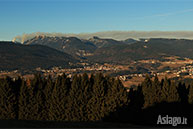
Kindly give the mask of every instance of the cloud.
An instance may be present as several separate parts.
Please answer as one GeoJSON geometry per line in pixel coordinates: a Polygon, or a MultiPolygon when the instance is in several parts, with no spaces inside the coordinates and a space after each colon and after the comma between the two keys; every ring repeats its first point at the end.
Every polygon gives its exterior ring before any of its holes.
{"type": "Polygon", "coordinates": [[[33,38],[36,36],[43,35],[53,37],[55,36],[60,37],[77,37],[81,39],[88,39],[94,37],[92,36],[97,36],[101,38],[110,38],[118,40],[124,40],[130,38],[136,39],[143,38],[168,38],[185,39],[193,39],[193,31],[108,31],[104,32],[88,33],[71,34],[63,33],[50,33],[38,32],[29,34],[25,34],[17,36],[13,38],[13,41],[21,42],[21,43],[25,42],[25,41],[33,38]]]}

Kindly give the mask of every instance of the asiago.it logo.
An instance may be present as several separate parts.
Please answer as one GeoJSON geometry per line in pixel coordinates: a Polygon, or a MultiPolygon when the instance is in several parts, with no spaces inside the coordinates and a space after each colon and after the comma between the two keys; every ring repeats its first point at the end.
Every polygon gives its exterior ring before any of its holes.
{"type": "Polygon", "coordinates": [[[166,124],[174,126],[176,126],[180,124],[182,125],[186,125],[187,123],[187,118],[185,117],[173,117],[167,116],[169,115],[163,116],[159,115],[158,117],[157,124],[162,124],[162,125],[166,124]]]}

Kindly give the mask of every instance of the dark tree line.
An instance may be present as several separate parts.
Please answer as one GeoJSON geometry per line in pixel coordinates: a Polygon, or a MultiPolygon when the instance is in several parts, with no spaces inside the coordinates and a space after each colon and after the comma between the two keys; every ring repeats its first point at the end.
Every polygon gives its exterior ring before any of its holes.
{"type": "Polygon", "coordinates": [[[157,75],[155,78],[151,78],[147,75],[143,82],[138,86],[136,90],[135,90],[131,88],[129,92],[128,93],[128,98],[129,102],[127,106],[123,106],[116,111],[112,113],[104,119],[105,121],[114,122],[124,122],[137,125],[160,126],[157,123],[158,116],[160,115],[164,116],[167,115],[175,117],[177,116],[184,117],[188,118],[188,125],[192,126],[193,124],[193,111],[192,113],[193,105],[193,81],[189,84],[185,84],[184,82],[180,82],[165,78],[159,81],[157,75]]]}
{"type": "Polygon", "coordinates": [[[157,76],[154,77],[154,79],[151,78],[147,75],[143,82],[137,87],[137,90],[130,89],[129,96],[130,96],[129,99],[131,100],[130,105],[134,100],[135,102],[137,101],[141,103],[139,107],[143,108],[142,109],[155,105],[155,104],[165,102],[170,103],[175,102],[186,103],[186,105],[189,101],[189,104],[193,104],[193,80],[192,83],[190,85],[186,85],[185,83],[180,82],[166,78],[159,81],[157,76]]]}
{"type": "Polygon", "coordinates": [[[38,74],[35,75],[34,79],[30,80],[25,80],[20,78],[13,80],[8,77],[0,80],[0,119],[32,120],[66,121],[100,121],[113,120],[117,121],[122,119],[123,121],[132,120],[136,120],[132,118],[135,116],[138,121],[141,116],[143,110],[164,102],[171,103],[177,102],[181,104],[187,105],[187,104],[191,105],[193,102],[193,82],[188,85],[171,80],[166,78],[159,81],[157,76],[152,80],[148,75],[145,79],[138,87],[136,90],[131,89],[127,92],[120,80],[112,77],[106,76],[100,73],[95,75],[92,74],[89,78],[87,74],[79,75],[74,75],[72,79],[68,78],[65,74],[54,79],[50,77],[45,78],[38,74]]]}
{"type": "Polygon", "coordinates": [[[189,86],[184,83],[176,81],[166,78],[159,81],[157,76],[156,75],[154,79],[152,79],[147,75],[145,79],[142,83],[138,88],[142,93],[144,97],[144,103],[143,107],[145,108],[154,105],[158,103],[165,102],[169,103],[176,102],[185,103],[185,104],[189,102],[189,104],[192,104],[193,102],[193,80],[192,82],[189,86]]]}
{"type": "Polygon", "coordinates": [[[144,97],[144,108],[150,106],[151,106],[156,103],[165,102],[176,102],[181,101],[181,98],[179,96],[178,89],[182,87],[181,84],[176,84],[176,82],[172,81],[171,80],[166,78],[159,81],[157,76],[155,77],[153,81],[152,81],[150,77],[147,76],[142,84],[141,83],[142,90],[144,97]]]}
{"type": "Polygon", "coordinates": [[[57,77],[55,80],[50,77],[46,78],[41,77],[40,74],[36,74],[33,80],[29,80],[25,81],[20,78],[14,81],[9,77],[0,80],[0,115],[0,119],[7,119],[30,120],[43,120],[66,121],[93,121],[102,120],[103,117],[107,116],[110,112],[114,112],[115,110],[123,105],[128,105],[128,99],[127,92],[120,81],[120,80],[108,77],[101,74],[92,75],[89,78],[87,74],[73,76],[72,80],[65,75],[57,77]]]}

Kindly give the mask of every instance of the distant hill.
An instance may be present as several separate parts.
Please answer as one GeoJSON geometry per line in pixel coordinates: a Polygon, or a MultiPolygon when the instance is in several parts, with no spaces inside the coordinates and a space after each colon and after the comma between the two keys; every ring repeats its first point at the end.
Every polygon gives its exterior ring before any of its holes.
{"type": "Polygon", "coordinates": [[[157,39],[152,39],[141,41],[128,45],[117,45],[106,47],[100,48],[95,51],[93,55],[88,57],[89,60],[100,62],[122,63],[129,63],[129,62],[134,60],[149,59],[157,59],[161,60],[164,58],[162,57],[171,56],[178,56],[183,58],[187,57],[188,58],[192,58],[193,60],[193,40],[177,39],[163,39],[155,38],[157,39]]]}
{"type": "Polygon", "coordinates": [[[41,36],[37,36],[33,38],[23,43],[27,45],[32,45],[36,44],[48,46],[52,48],[54,48],[63,52],[65,52],[72,55],[77,56],[83,56],[92,52],[97,48],[94,44],[88,41],[83,41],[75,37],[53,37],[41,36]]]}
{"type": "Polygon", "coordinates": [[[38,67],[45,68],[49,68],[55,66],[68,67],[72,67],[68,62],[75,63],[78,61],[71,56],[71,55],[61,52],[49,47],[40,45],[24,45],[11,42],[2,42],[1,40],[0,45],[0,70],[6,70],[25,69],[33,69],[38,67]]]}
{"type": "Polygon", "coordinates": [[[123,44],[130,44],[138,42],[137,41],[137,40],[131,38],[121,41],[125,43],[123,44]]]}
{"type": "Polygon", "coordinates": [[[181,39],[167,39],[157,38],[154,38],[150,39],[147,43],[147,47],[148,45],[151,49],[155,49],[157,52],[164,53],[170,55],[175,55],[180,57],[184,57],[191,58],[193,59],[193,40],[181,39]]]}
{"type": "Polygon", "coordinates": [[[106,47],[117,45],[124,44],[127,44],[125,43],[124,42],[111,39],[101,39],[98,37],[94,36],[94,37],[89,39],[89,41],[96,45],[98,49],[99,48],[106,47]]]}

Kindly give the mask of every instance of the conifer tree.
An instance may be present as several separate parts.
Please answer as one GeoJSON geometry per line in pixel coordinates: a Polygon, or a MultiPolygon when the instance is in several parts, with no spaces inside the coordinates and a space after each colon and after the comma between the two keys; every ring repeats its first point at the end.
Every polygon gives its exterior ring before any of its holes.
{"type": "Polygon", "coordinates": [[[89,92],[90,96],[89,99],[87,103],[86,108],[87,118],[89,121],[94,120],[93,114],[91,113],[93,113],[92,108],[93,108],[93,104],[91,100],[93,97],[93,89],[95,76],[92,74],[91,75],[89,79],[89,88],[90,92],[89,90],[90,94],[89,92]]]}
{"type": "Polygon", "coordinates": [[[91,99],[90,99],[88,103],[89,103],[90,107],[89,119],[90,120],[92,121],[101,120],[101,118],[105,116],[105,107],[104,109],[105,103],[105,94],[104,87],[105,79],[101,73],[100,73],[96,74],[96,75],[94,79],[93,91],[92,95],[93,94],[91,99]]]}
{"type": "Polygon", "coordinates": [[[57,77],[56,81],[53,88],[53,92],[51,96],[50,113],[51,120],[64,121],[66,118],[65,109],[66,111],[66,106],[68,98],[68,93],[71,83],[70,84],[70,79],[64,74],[61,76],[57,77]]]}
{"type": "Polygon", "coordinates": [[[89,79],[88,75],[85,73],[84,73],[81,78],[82,78],[81,81],[81,85],[83,93],[82,92],[83,97],[82,95],[83,102],[82,100],[83,108],[83,116],[85,116],[81,119],[84,121],[88,121],[89,120],[88,115],[89,111],[88,107],[89,108],[88,102],[91,98],[92,94],[92,86],[89,79]]]}
{"type": "Polygon", "coordinates": [[[32,82],[33,90],[34,88],[33,94],[33,98],[35,102],[34,106],[36,107],[36,111],[38,112],[34,112],[37,114],[36,119],[37,120],[46,120],[47,118],[47,113],[45,111],[45,96],[43,92],[45,85],[45,80],[43,79],[42,78],[40,74],[39,74],[35,75],[35,76],[32,82]]]}
{"type": "Polygon", "coordinates": [[[136,95],[134,100],[135,106],[136,104],[135,109],[137,110],[141,110],[144,104],[144,96],[142,92],[142,86],[139,85],[137,88],[136,95]]]}
{"type": "Polygon", "coordinates": [[[18,119],[19,115],[18,117],[19,113],[18,115],[19,111],[18,113],[19,109],[19,103],[18,105],[19,101],[19,98],[20,90],[22,83],[23,80],[19,77],[15,80],[11,82],[13,83],[11,84],[13,89],[14,95],[15,93],[16,100],[16,104],[15,108],[16,114],[16,119],[18,119]]]}
{"type": "Polygon", "coordinates": [[[167,102],[178,102],[179,100],[179,96],[175,82],[172,81],[170,85],[169,94],[168,99],[167,97],[167,102]]]}
{"type": "Polygon", "coordinates": [[[124,106],[128,104],[128,94],[126,90],[119,79],[114,80],[113,78],[112,81],[109,79],[111,78],[107,79],[109,83],[110,80],[112,82],[107,84],[109,84],[108,91],[108,95],[105,96],[106,99],[105,102],[107,110],[106,112],[113,112],[120,107],[124,106]]]}
{"type": "Polygon", "coordinates": [[[29,96],[28,92],[29,92],[27,88],[28,88],[26,85],[25,81],[23,79],[22,82],[20,90],[19,100],[18,104],[19,108],[19,112],[18,110],[19,114],[18,119],[21,120],[28,120],[29,118],[30,113],[28,108],[29,102],[28,103],[29,96]]]}
{"type": "Polygon", "coordinates": [[[14,93],[12,85],[12,81],[11,78],[7,77],[6,79],[1,79],[0,82],[0,119],[16,119],[16,103],[17,105],[16,95],[14,93]]]}
{"type": "Polygon", "coordinates": [[[151,79],[147,74],[146,77],[142,84],[142,89],[144,97],[144,108],[145,108],[152,105],[154,101],[152,97],[153,96],[152,87],[152,83],[151,79]]]}
{"type": "Polygon", "coordinates": [[[160,83],[158,78],[157,75],[156,75],[153,82],[153,86],[155,89],[154,94],[153,98],[154,96],[154,102],[156,103],[160,103],[161,101],[161,83],[160,83]]]}
{"type": "Polygon", "coordinates": [[[82,96],[80,87],[81,83],[81,77],[77,75],[74,75],[73,78],[71,86],[69,93],[69,97],[67,105],[66,115],[67,117],[66,119],[69,121],[80,121],[82,116],[83,116],[81,101],[81,96],[82,96]]]}
{"type": "Polygon", "coordinates": [[[181,84],[183,83],[179,83],[178,86],[177,90],[180,98],[181,103],[188,103],[188,95],[189,91],[186,87],[185,83],[181,84]]]}
{"type": "Polygon", "coordinates": [[[45,84],[45,88],[43,89],[43,93],[45,98],[44,99],[44,112],[45,116],[44,114],[46,120],[53,120],[55,119],[52,119],[51,112],[52,99],[53,85],[52,79],[50,75],[49,75],[47,79],[44,81],[46,81],[45,84]]]}
{"type": "Polygon", "coordinates": [[[38,111],[38,105],[36,104],[36,100],[34,96],[34,93],[32,85],[31,87],[27,86],[27,83],[23,80],[22,79],[22,84],[20,89],[19,100],[18,104],[19,108],[19,115],[18,119],[21,120],[35,120],[37,119],[38,111]]]}
{"type": "Polygon", "coordinates": [[[192,83],[189,87],[188,102],[190,103],[191,105],[193,102],[193,85],[192,83]]]}
{"type": "Polygon", "coordinates": [[[166,78],[165,78],[163,83],[161,95],[161,101],[167,101],[167,100],[169,96],[170,84],[170,80],[166,78]]]}
{"type": "Polygon", "coordinates": [[[116,108],[116,103],[117,97],[116,99],[116,94],[114,94],[114,93],[116,89],[117,84],[113,83],[115,82],[115,80],[107,77],[107,84],[106,93],[107,91],[105,98],[105,105],[106,109],[105,109],[108,114],[109,111],[109,113],[114,111],[116,108]]]}

